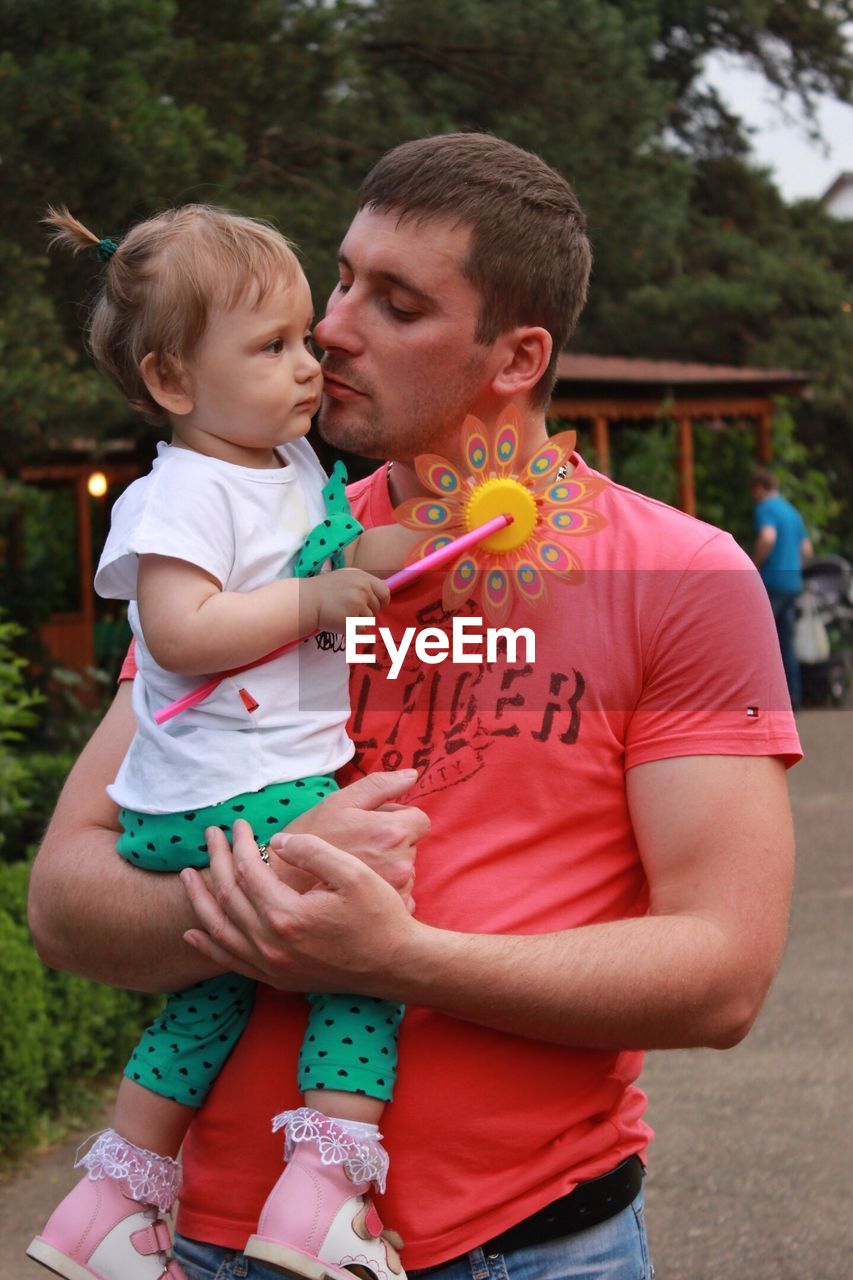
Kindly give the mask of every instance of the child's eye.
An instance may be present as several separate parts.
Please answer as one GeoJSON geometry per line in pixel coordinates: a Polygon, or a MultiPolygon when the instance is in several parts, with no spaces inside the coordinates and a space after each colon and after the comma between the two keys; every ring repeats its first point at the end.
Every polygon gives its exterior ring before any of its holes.
{"type": "Polygon", "coordinates": [[[309,332],[304,336],[304,343],[306,347],[312,354],[316,354],[316,350],[313,333],[309,332]]]}
{"type": "Polygon", "coordinates": [[[282,351],[284,346],[282,338],[277,338],[267,344],[267,346],[263,349],[274,354],[280,354],[282,351]]]}

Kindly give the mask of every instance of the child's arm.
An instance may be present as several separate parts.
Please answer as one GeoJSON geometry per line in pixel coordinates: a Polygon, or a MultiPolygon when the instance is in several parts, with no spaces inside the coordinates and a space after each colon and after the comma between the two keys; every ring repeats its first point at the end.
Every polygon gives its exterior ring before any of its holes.
{"type": "Polygon", "coordinates": [[[310,578],[278,580],[248,592],[223,591],[217,580],[187,561],[155,555],[139,556],[137,596],[141,625],[147,647],[160,667],[180,675],[201,675],[249,664],[284,644],[319,629],[342,631],[346,616],[373,616],[387,601],[389,593],[383,582],[354,567],[310,578]]]}
{"type": "Polygon", "coordinates": [[[375,527],[364,531],[348,549],[347,563],[373,574],[385,574],[403,568],[410,553],[424,538],[424,533],[410,530],[396,524],[375,527]]]}

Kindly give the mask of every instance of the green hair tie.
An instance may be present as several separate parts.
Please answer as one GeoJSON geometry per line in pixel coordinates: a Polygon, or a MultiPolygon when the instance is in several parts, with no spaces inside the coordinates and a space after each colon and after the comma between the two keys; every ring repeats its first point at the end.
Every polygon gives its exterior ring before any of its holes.
{"type": "Polygon", "coordinates": [[[100,261],[106,264],[119,247],[117,242],[110,238],[102,238],[96,246],[96,252],[100,261]]]}

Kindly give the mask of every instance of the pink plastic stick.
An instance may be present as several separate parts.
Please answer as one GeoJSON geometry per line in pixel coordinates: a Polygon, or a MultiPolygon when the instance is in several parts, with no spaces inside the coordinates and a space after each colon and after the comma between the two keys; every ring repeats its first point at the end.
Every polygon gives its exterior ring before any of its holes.
{"type": "MultiPolygon", "coordinates": [[[[492,534],[512,523],[513,517],[503,513],[390,576],[386,579],[386,583],[392,592],[404,587],[428,571],[439,568],[455,559],[470,547],[477,544],[492,534]]],[[[206,682],[182,697],[154,713],[155,723],[161,725],[201,702],[213,693],[223,679],[229,678],[275,659],[318,632],[314,631],[307,636],[295,639],[253,662],[212,676],[206,682]]]]}

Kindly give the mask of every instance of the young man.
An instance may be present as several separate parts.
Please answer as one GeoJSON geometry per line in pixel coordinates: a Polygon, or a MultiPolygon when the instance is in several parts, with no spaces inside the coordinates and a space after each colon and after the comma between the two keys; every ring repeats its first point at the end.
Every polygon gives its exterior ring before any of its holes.
{"type": "MultiPolygon", "coordinates": [[[[784,769],[799,753],[766,598],[754,569],[725,534],[610,484],[594,503],[607,526],[576,546],[587,572],[583,586],[551,586],[548,610],[517,606],[510,623],[536,630],[535,660],[505,655],[492,664],[422,666],[411,660],[393,681],[386,663],[352,669],[354,773],[414,766],[420,775],[412,795],[433,823],[418,852],[415,918],[381,876],[337,846],[363,852],[366,815],[312,812],[311,834],[286,839],[285,862],[319,877],[324,887],[302,897],[268,873],[246,826],[235,828],[234,850],[214,839],[209,879],[186,875],[196,927],[171,887],[126,906],[136,938],[150,940],[152,988],[182,986],[221,964],[263,981],[253,1018],[186,1144],[181,1260],[189,1277],[213,1276],[229,1250],[239,1250],[281,1160],[277,1143],[258,1137],[268,1117],[296,1100],[287,1093],[305,1012],[290,992],[351,989],[407,1001],[397,1093],[383,1123],[391,1158],[387,1218],[406,1238],[406,1268],[440,1267],[449,1280],[527,1271],[633,1277],[650,1274],[642,1220],[639,1161],[650,1138],[636,1081],[643,1048],[734,1045],[755,1019],[782,952],[791,879],[792,841],[784,769]],[[259,1044],[278,1046],[282,1069],[275,1080],[258,1073],[259,1044]],[[202,964],[175,942],[184,929],[202,964]]],[[[315,335],[326,352],[322,431],[330,442],[391,463],[353,489],[354,510],[364,524],[386,522],[393,504],[421,490],[411,460],[425,451],[460,460],[459,423],[470,410],[493,430],[508,402],[521,407],[523,461],[546,439],[545,413],[557,356],[582,306],[590,261],[581,212],[566,182],[535,157],[488,136],[452,135],[403,145],[384,158],[364,182],[357,215],[340,248],[340,280],[315,335]]],[[[34,874],[33,925],[46,959],[99,977],[89,934],[123,935],[113,899],[131,891],[116,878],[109,838],[114,819],[97,793],[114,771],[131,729],[126,701],[112,710],[63,797],[34,874]],[[88,896],[74,921],[64,919],[59,865],[76,854],[88,896]],[[98,875],[110,876],[110,898],[96,892],[98,875]]],[[[406,625],[450,627],[434,580],[397,597],[379,620],[398,634],[406,625]]],[[[589,474],[578,454],[570,456],[563,473],[589,474]]],[[[119,940],[110,981],[122,981],[119,940]]]]}
{"type": "Polygon", "coordinates": [[[750,487],[754,504],[755,543],[752,558],[758,568],[770,601],[792,706],[798,707],[802,699],[800,664],[794,649],[795,601],[803,588],[802,565],[814,552],[800,512],[779,492],[777,478],[772,471],[764,467],[755,469],[750,478],[750,487]]]}

